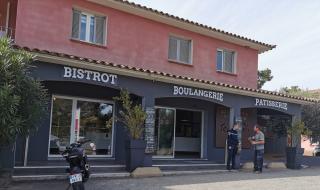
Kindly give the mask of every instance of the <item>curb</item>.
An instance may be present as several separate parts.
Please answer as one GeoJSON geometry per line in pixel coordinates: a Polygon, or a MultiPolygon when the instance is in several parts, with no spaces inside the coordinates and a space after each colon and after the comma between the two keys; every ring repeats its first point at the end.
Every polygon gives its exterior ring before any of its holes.
{"type": "MultiPolygon", "coordinates": [[[[15,182],[39,181],[60,180],[68,180],[68,175],[66,174],[58,174],[56,175],[39,175],[19,176],[12,176],[12,181],[15,182]]],[[[161,172],[162,176],[181,176],[185,175],[206,174],[211,174],[226,173],[231,172],[235,173],[239,171],[235,170],[230,171],[226,170],[204,170],[198,171],[200,170],[196,171],[163,171],[161,172]]],[[[122,172],[120,173],[95,173],[90,175],[90,179],[102,179],[100,178],[109,179],[132,178],[133,178],[129,172],[122,172]]],[[[155,177],[153,176],[145,176],[142,178],[155,177]]]]}
{"type": "Polygon", "coordinates": [[[232,171],[224,170],[203,170],[199,171],[200,170],[196,171],[166,171],[162,172],[163,176],[169,176],[186,175],[203,174],[215,174],[220,173],[239,172],[236,170],[230,170],[232,171]]]}
{"type": "MultiPolygon", "coordinates": [[[[34,181],[40,181],[47,180],[45,181],[52,180],[66,180],[68,179],[68,175],[66,174],[59,174],[57,175],[32,175],[26,176],[28,175],[20,176],[12,176],[12,181],[15,182],[34,181]]],[[[123,172],[119,173],[95,173],[90,175],[90,179],[107,178],[107,179],[124,178],[130,177],[130,173],[126,172],[123,172]]]]}

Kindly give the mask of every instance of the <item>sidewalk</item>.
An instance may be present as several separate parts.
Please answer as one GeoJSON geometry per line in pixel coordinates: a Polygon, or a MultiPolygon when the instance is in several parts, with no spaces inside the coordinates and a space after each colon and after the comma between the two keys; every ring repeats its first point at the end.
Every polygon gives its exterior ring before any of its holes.
{"type": "MultiPolygon", "coordinates": [[[[220,190],[255,190],[259,187],[258,189],[287,190],[285,189],[296,190],[306,189],[311,190],[318,190],[320,185],[320,168],[307,168],[309,169],[295,170],[283,170],[273,171],[267,170],[261,174],[255,174],[251,172],[232,172],[211,174],[197,175],[173,176],[150,178],[145,178],[135,179],[131,178],[106,180],[102,179],[93,179],[86,183],[86,190],[102,190],[106,189],[119,190],[193,190],[204,190],[209,189],[220,190]]],[[[33,182],[15,183],[8,190],[32,190],[36,189],[55,190],[61,190],[66,189],[68,185],[68,181],[50,181],[46,182],[33,182]]]]}

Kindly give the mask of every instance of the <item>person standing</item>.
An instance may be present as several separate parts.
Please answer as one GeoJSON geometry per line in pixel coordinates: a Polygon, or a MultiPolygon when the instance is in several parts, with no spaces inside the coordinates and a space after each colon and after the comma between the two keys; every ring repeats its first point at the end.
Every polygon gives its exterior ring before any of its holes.
{"type": "Polygon", "coordinates": [[[254,172],[258,173],[262,173],[263,163],[264,150],[265,138],[263,132],[262,133],[261,128],[259,125],[255,125],[254,128],[255,134],[256,135],[250,138],[249,139],[251,143],[254,147],[254,172]]]}
{"type": "Polygon", "coordinates": [[[235,124],[232,129],[230,129],[226,132],[228,133],[227,140],[227,146],[228,150],[227,159],[227,170],[235,169],[235,160],[238,148],[239,141],[238,137],[238,133],[239,125],[237,124],[235,124]],[[232,164],[231,166],[229,165],[232,164]]]}

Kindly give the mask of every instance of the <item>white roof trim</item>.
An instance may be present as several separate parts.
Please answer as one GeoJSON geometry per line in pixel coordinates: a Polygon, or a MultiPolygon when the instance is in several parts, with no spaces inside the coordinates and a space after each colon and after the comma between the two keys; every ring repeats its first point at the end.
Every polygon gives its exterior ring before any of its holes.
{"type": "Polygon", "coordinates": [[[109,0],[86,0],[88,1],[109,7],[125,12],[142,17],[158,22],[173,26],[179,28],[186,30],[204,35],[210,37],[228,42],[253,49],[257,50],[260,53],[273,49],[275,46],[270,45],[266,44],[264,45],[259,42],[254,42],[249,39],[241,39],[244,37],[238,36],[237,38],[235,34],[226,34],[226,32],[222,32],[210,30],[210,29],[186,22],[171,17],[169,17],[173,15],[162,15],[155,12],[138,7],[133,6],[130,2],[126,3],[121,1],[109,0]]]}

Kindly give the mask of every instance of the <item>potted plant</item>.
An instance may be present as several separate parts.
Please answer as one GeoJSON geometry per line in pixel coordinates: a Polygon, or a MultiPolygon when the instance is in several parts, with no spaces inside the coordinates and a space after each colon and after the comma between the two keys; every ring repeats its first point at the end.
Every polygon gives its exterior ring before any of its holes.
{"type": "Polygon", "coordinates": [[[119,116],[117,116],[116,120],[124,124],[124,126],[128,133],[130,139],[126,143],[126,167],[127,171],[131,172],[138,167],[142,167],[144,162],[146,143],[143,137],[144,127],[144,123],[146,118],[146,114],[141,105],[134,104],[131,100],[129,93],[125,90],[120,90],[120,96],[114,98],[121,106],[119,112],[119,116]]]}
{"type": "Polygon", "coordinates": [[[300,145],[301,141],[301,135],[305,135],[309,136],[311,133],[305,126],[305,125],[302,121],[298,120],[294,120],[292,124],[292,126],[287,128],[288,140],[288,147],[286,148],[287,162],[286,164],[288,169],[299,169],[301,168],[302,158],[304,150],[300,145]]]}
{"type": "Polygon", "coordinates": [[[31,132],[36,130],[36,123],[40,120],[42,115],[46,112],[47,104],[48,100],[46,91],[43,87],[40,82],[36,80],[29,75],[29,70],[31,66],[31,63],[34,57],[30,54],[24,51],[15,49],[11,46],[11,40],[7,38],[0,38],[0,187],[7,186],[10,182],[13,170],[15,158],[15,148],[14,144],[18,136],[19,137],[27,137],[31,132]]]}

